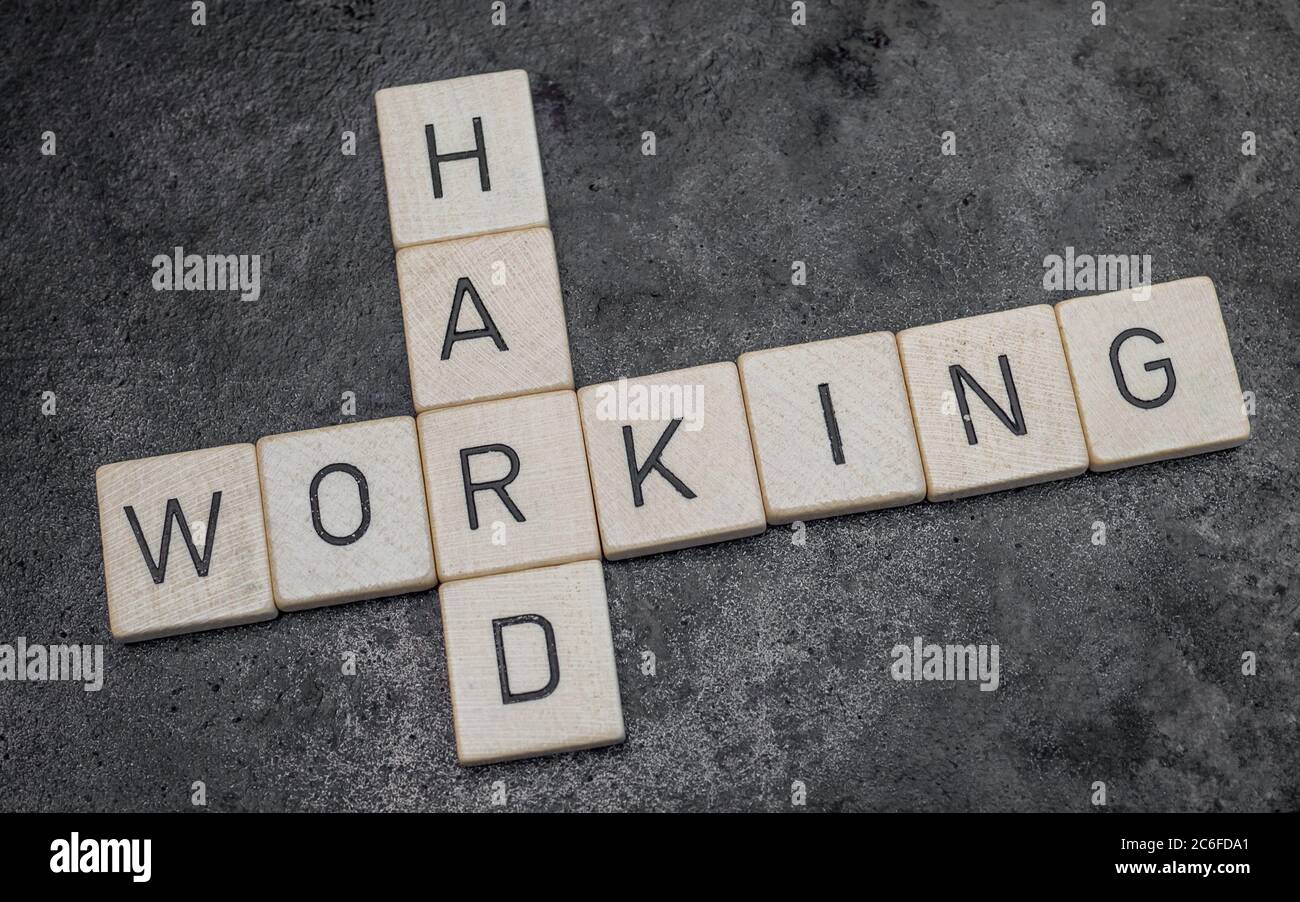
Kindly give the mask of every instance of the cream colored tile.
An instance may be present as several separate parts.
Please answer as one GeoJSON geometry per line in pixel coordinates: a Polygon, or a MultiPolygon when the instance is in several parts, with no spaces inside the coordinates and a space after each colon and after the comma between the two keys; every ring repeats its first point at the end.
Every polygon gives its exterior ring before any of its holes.
{"type": "Polygon", "coordinates": [[[740,357],[738,364],[768,522],[779,524],[915,503],[925,498],[926,486],[894,335],[888,332],[878,332],[747,353],[740,357]]]}
{"type": "Polygon", "coordinates": [[[1087,468],[1087,455],[1053,309],[1043,304],[904,330],[897,337],[931,501],[941,501],[1079,475],[1087,468]]]}
{"type": "Polygon", "coordinates": [[[375,100],[394,246],[399,247],[549,223],[528,76],[521,69],[379,90],[375,100]]]}
{"type": "Polygon", "coordinates": [[[420,414],[418,424],[438,572],[445,581],[600,557],[600,547],[574,392],[561,391],[441,409],[420,414]]]}
{"type": "Polygon", "coordinates": [[[266,545],[254,445],[240,444],[104,465],[96,473],[110,630],[121,641],[136,641],[272,619],[277,615],[270,586],[266,545]]]}
{"type": "Polygon", "coordinates": [[[439,589],[458,759],[465,766],[611,745],[624,741],[624,726],[601,562],[586,561],[559,566],[446,583],[439,589]]]}
{"type": "Polygon", "coordinates": [[[1213,282],[1202,277],[1061,302],[1056,308],[1093,470],[1102,471],[1233,447],[1247,441],[1251,429],[1213,282]]]}
{"type": "Polygon", "coordinates": [[[280,610],[296,610],[428,589],[437,584],[414,418],[395,417],[264,437],[257,446],[275,601],[280,610]]]}
{"type": "Polygon", "coordinates": [[[633,557],[762,533],[766,524],[736,367],[726,362],[586,387],[578,393],[603,549],[609,559],[633,557]]]}
{"type": "Polygon", "coordinates": [[[538,392],[573,388],[573,376],[553,239],[548,229],[537,228],[407,248],[397,252],[397,267],[414,404],[419,411],[445,406],[538,392]]]}

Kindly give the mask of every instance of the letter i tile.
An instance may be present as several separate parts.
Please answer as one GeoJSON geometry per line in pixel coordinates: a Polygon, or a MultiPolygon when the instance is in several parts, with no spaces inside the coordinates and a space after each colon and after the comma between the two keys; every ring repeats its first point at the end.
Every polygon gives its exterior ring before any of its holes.
{"type": "Polygon", "coordinates": [[[769,523],[783,523],[915,503],[925,498],[926,486],[896,344],[892,332],[878,332],[742,354],[739,369],[769,523]]]}

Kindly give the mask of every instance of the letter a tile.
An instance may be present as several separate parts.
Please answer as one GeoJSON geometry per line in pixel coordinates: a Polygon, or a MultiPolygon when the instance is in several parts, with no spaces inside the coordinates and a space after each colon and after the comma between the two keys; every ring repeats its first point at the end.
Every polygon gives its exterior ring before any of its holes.
{"type": "Polygon", "coordinates": [[[923,500],[927,491],[894,335],[888,332],[872,333],[746,353],[738,362],[768,521],[777,524],[909,504],[923,500]]]}
{"type": "Polygon", "coordinates": [[[438,572],[445,581],[600,557],[600,547],[574,392],[562,391],[446,408],[421,414],[417,419],[438,572]]]}
{"type": "Polygon", "coordinates": [[[412,417],[393,417],[265,437],[257,442],[275,601],[281,611],[296,610],[428,589],[437,584],[415,422],[412,417]]]}
{"type": "Polygon", "coordinates": [[[897,337],[931,501],[942,501],[1079,475],[1087,468],[1088,458],[1053,308],[1039,305],[904,330],[897,337]]]}
{"type": "Polygon", "coordinates": [[[1234,447],[1246,441],[1251,429],[1214,285],[1209,278],[1199,277],[1103,295],[1071,299],[1058,304],[1056,310],[1076,392],[1093,471],[1101,471],[1234,447]]]}
{"type": "Polygon", "coordinates": [[[538,228],[406,248],[397,252],[397,268],[414,405],[418,412],[451,405],[573,387],[573,376],[554,246],[550,230],[538,228]]]}
{"type": "Polygon", "coordinates": [[[254,445],[240,444],[105,465],[96,472],[110,632],[120,641],[137,641],[271,619],[277,615],[270,586],[267,551],[254,445]]]}
{"type": "Polygon", "coordinates": [[[603,549],[608,559],[626,558],[749,536],[764,531],[766,523],[736,366],[728,362],[585,387],[578,393],[603,549]]]}
{"type": "Polygon", "coordinates": [[[401,247],[497,231],[548,225],[547,210],[527,72],[516,70],[385,89],[375,94],[375,101],[394,246],[401,247]]]}
{"type": "Polygon", "coordinates": [[[439,590],[458,759],[462,765],[474,765],[610,745],[624,741],[624,727],[602,566],[598,560],[447,583],[439,590]]]}

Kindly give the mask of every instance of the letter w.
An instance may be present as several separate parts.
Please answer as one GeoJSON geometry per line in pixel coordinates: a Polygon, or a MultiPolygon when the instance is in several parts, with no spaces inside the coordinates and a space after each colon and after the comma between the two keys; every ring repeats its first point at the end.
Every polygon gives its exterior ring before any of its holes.
{"type": "Polygon", "coordinates": [[[214,545],[221,497],[222,492],[213,492],[207,525],[204,552],[200,554],[193,541],[188,523],[184,515],[179,501],[175,497],[167,500],[159,557],[156,564],[145,538],[133,506],[125,506],[124,510],[135,537],[155,584],[160,584],[164,582],[168,560],[173,520],[177,523],[198,576],[205,577],[208,573],[214,545]]]}

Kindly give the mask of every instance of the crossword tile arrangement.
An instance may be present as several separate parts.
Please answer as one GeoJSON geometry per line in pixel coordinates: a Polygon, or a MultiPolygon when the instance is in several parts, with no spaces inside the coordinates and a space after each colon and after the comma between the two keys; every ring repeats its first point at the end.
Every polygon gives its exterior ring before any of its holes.
{"type": "Polygon", "coordinates": [[[1214,285],[1203,277],[911,328],[758,351],[724,362],[581,388],[575,392],[527,74],[515,71],[381,90],[375,96],[414,405],[419,414],[271,436],[243,444],[104,465],[97,480],[109,621],[115,639],[136,641],[264,620],[289,611],[428,589],[438,584],[458,758],[468,765],[616,744],[624,729],[601,558],[627,558],[753,535],[773,524],[967,496],[1239,445],[1250,429],[1214,285]]]}

